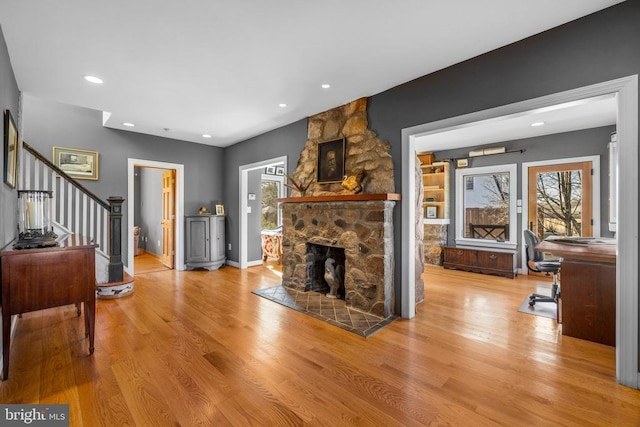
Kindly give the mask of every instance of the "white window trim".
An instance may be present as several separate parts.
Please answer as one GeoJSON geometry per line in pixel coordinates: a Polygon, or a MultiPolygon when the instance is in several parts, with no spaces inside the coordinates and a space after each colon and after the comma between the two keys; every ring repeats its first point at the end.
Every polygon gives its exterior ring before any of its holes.
{"type": "Polygon", "coordinates": [[[517,234],[517,214],[516,204],[517,196],[517,164],[506,164],[504,165],[498,165],[481,167],[456,169],[456,224],[455,237],[456,245],[493,248],[516,249],[518,245],[517,234]],[[470,175],[503,173],[505,172],[509,173],[509,239],[502,242],[492,240],[465,238],[463,234],[464,226],[464,177],[470,175]]]}

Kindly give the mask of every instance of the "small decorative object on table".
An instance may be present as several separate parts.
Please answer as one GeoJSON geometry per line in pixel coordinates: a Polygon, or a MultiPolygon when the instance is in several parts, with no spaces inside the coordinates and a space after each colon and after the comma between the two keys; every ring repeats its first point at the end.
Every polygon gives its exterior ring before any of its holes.
{"type": "Polygon", "coordinates": [[[203,206],[201,207],[200,208],[198,214],[201,215],[211,215],[211,212],[207,207],[203,206]]]}
{"type": "Polygon", "coordinates": [[[223,215],[225,214],[224,205],[216,205],[216,215],[223,215]]]}
{"type": "Polygon", "coordinates": [[[344,176],[342,183],[343,188],[356,194],[360,193],[363,189],[362,184],[365,174],[364,170],[359,173],[355,175],[349,176],[344,176]]]}

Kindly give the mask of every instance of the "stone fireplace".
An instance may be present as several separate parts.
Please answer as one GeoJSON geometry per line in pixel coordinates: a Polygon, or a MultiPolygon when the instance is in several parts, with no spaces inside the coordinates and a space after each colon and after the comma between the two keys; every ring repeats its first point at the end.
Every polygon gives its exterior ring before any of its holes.
{"type": "Polygon", "coordinates": [[[393,274],[394,264],[393,229],[392,213],[396,195],[374,195],[336,196],[332,201],[314,201],[312,197],[286,199],[282,204],[283,218],[283,287],[296,290],[324,292],[328,290],[328,285],[323,283],[324,261],[327,251],[336,257],[336,265],[340,260],[340,253],[344,253],[344,290],[341,296],[349,307],[384,318],[393,314],[394,300],[393,274]],[[308,248],[314,248],[312,253],[308,253],[308,248]]]}
{"type": "Polygon", "coordinates": [[[330,287],[325,279],[325,263],[328,251],[332,253],[335,267],[343,266],[342,288],[337,292],[349,308],[384,318],[394,315],[394,282],[393,209],[401,195],[395,193],[394,169],[389,143],[380,139],[368,128],[367,99],[361,98],[343,106],[309,117],[307,141],[300,155],[296,169],[289,178],[290,197],[280,199],[283,222],[282,260],[284,288],[301,292],[327,293],[330,287]],[[345,180],[341,182],[318,182],[318,153],[320,143],[344,138],[344,166],[345,180]],[[359,186],[349,186],[349,180],[357,178],[359,186]]]}

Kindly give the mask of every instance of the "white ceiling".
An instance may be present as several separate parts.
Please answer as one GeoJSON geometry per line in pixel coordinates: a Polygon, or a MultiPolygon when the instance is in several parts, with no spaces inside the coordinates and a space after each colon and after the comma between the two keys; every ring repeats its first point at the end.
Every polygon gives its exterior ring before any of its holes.
{"type": "Polygon", "coordinates": [[[431,152],[496,143],[597,127],[615,125],[617,121],[617,99],[615,93],[556,105],[507,116],[467,124],[435,133],[416,137],[415,142],[416,152],[431,152]],[[530,126],[534,123],[541,122],[543,126],[530,126]]]}
{"type": "Polygon", "coordinates": [[[30,95],[111,113],[105,126],[223,147],[365,96],[370,96],[405,82],[621,2],[617,0],[461,0],[437,1],[329,0],[310,2],[298,0],[190,0],[186,2],[161,0],[114,0],[99,2],[80,0],[1,0],[0,21],[20,91],[30,95]],[[100,87],[83,81],[83,75],[96,75],[105,81],[100,87]],[[136,124],[132,129],[122,126],[123,121],[136,124]],[[322,83],[332,84],[330,89],[321,89],[322,83]],[[202,134],[213,135],[208,140],[202,134]]]}

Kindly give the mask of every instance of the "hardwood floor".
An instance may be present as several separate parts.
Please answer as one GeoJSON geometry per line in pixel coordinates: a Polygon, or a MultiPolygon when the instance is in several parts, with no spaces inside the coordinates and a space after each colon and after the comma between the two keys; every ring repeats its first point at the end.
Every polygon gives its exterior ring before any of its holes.
{"type": "Polygon", "coordinates": [[[76,317],[73,306],[24,314],[17,325],[8,380],[0,384],[2,403],[68,403],[73,426],[251,425],[398,426],[426,425],[593,426],[632,426],[640,424],[640,392],[615,384],[615,353],[612,347],[562,336],[554,320],[517,312],[518,305],[541,283],[540,278],[509,279],[428,267],[425,274],[427,301],[419,305],[415,320],[397,320],[366,339],[255,295],[251,291],[280,283],[277,264],[241,270],[228,266],[216,271],[180,272],[173,270],[136,274],[134,295],[119,300],[98,300],[95,354],[88,356],[82,318],[76,317]]]}

